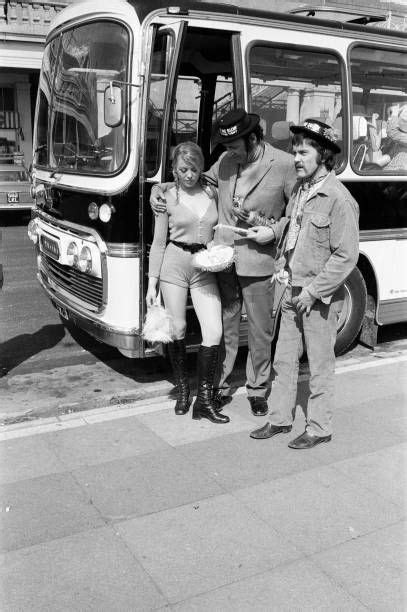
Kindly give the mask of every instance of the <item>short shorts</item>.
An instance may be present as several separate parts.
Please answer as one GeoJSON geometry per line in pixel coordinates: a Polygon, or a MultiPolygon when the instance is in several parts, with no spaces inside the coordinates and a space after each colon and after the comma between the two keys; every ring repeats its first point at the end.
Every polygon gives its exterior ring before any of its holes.
{"type": "Polygon", "coordinates": [[[192,265],[194,255],[188,251],[186,251],[170,242],[167,246],[164,255],[160,273],[160,280],[166,282],[177,285],[181,287],[190,288],[198,287],[213,283],[216,283],[216,278],[214,273],[199,270],[192,265]]]}

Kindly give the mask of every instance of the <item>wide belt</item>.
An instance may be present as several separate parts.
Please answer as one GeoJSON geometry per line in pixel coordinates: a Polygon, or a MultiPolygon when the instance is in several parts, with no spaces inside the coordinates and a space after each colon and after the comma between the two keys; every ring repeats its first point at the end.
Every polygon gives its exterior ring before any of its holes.
{"type": "Polygon", "coordinates": [[[180,248],[193,254],[198,252],[206,248],[206,244],[194,243],[185,243],[173,240],[170,240],[171,243],[180,248]]]}

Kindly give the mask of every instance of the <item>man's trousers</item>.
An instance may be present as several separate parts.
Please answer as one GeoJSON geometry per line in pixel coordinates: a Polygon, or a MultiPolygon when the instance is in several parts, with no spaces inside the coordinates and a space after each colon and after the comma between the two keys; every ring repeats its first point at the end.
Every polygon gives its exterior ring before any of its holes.
{"type": "Polygon", "coordinates": [[[333,302],[327,305],[318,300],[313,305],[309,315],[298,313],[292,300],[300,294],[302,288],[288,286],[283,303],[281,322],[273,366],[275,375],[269,402],[270,406],[270,422],[274,425],[281,426],[292,425],[296,403],[299,368],[299,359],[306,348],[310,373],[309,385],[310,393],[306,409],[306,430],[312,435],[327,436],[332,434],[332,422],[335,360],[334,349],[337,332],[337,304],[333,302]]]}
{"type": "Polygon", "coordinates": [[[223,327],[223,339],[219,359],[219,366],[215,386],[219,388],[223,395],[231,395],[231,376],[238,349],[242,306],[244,302],[248,324],[248,354],[246,367],[247,387],[248,396],[268,397],[270,387],[272,325],[272,314],[274,291],[270,276],[254,277],[238,276],[234,269],[229,272],[219,272],[217,276],[222,305],[223,327]]]}

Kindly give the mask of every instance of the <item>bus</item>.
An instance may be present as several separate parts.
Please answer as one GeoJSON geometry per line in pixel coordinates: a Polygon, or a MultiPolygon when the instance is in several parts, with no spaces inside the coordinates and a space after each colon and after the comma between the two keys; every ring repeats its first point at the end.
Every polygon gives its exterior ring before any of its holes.
{"type": "MultiPolygon", "coordinates": [[[[357,15],[347,21],[329,13],[289,14],[183,0],[174,5],[162,0],[113,0],[107,4],[92,0],[71,4],[56,17],[46,41],[36,105],[32,181],[32,190],[36,205],[28,230],[37,252],[38,280],[62,318],[132,358],[158,354],[163,347],[146,345],[141,335],[145,312],[146,272],[154,220],[149,203],[152,185],[170,179],[171,149],[180,142],[191,139],[201,145],[208,168],[222,152],[212,141],[218,118],[235,106],[260,115],[266,141],[279,148],[290,150],[289,126],[309,117],[319,118],[336,129],[341,148],[335,171],[360,205],[360,254],[357,266],[346,281],[344,303],[338,319],[337,354],[346,350],[360,333],[373,343],[378,326],[407,320],[407,169],[407,145],[403,145],[407,96],[407,33],[377,27],[380,16],[357,15]]],[[[199,343],[197,323],[190,308],[187,341],[191,349],[199,343]]],[[[241,343],[248,337],[243,315],[241,330],[241,343]]],[[[278,320],[278,306],[272,314],[278,320]]]]}

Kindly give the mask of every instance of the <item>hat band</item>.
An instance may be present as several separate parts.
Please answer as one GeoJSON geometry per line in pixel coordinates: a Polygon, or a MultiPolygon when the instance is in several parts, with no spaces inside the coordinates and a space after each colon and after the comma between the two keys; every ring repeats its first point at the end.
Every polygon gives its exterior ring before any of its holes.
{"type": "Polygon", "coordinates": [[[320,136],[324,137],[334,143],[335,143],[335,140],[330,132],[331,132],[331,129],[328,130],[317,124],[310,122],[304,122],[304,126],[303,127],[311,131],[320,136]]]}
{"type": "Polygon", "coordinates": [[[219,132],[221,136],[232,136],[237,134],[238,132],[238,125],[236,125],[226,128],[220,128],[219,132]]]}

